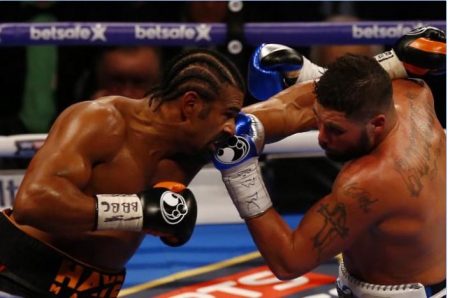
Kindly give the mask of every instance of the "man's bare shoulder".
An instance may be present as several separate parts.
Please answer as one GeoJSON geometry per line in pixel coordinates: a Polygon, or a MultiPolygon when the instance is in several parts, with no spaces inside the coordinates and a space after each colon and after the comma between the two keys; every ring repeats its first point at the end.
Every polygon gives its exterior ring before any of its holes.
{"type": "Polygon", "coordinates": [[[111,114],[120,113],[121,107],[127,104],[127,102],[131,102],[124,97],[114,96],[109,96],[105,97],[102,97],[94,100],[82,101],[74,104],[67,108],[69,109],[77,110],[81,113],[97,113],[102,114],[100,113],[111,114]]]}
{"type": "Polygon", "coordinates": [[[432,91],[425,81],[420,79],[412,78],[407,79],[398,79],[393,81],[394,100],[403,99],[426,100],[428,101],[433,99],[432,91]]]}
{"type": "Polygon", "coordinates": [[[382,216],[389,213],[398,211],[408,207],[410,195],[399,173],[398,165],[394,162],[398,159],[392,158],[386,158],[385,154],[382,157],[370,154],[349,163],[344,166],[335,181],[333,188],[333,192],[339,196],[342,200],[347,200],[347,202],[356,204],[363,203],[372,202],[378,215],[382,216]]]}
{"type": "Polygon", "coordinates": [[[61,114],[58,118],[62,118],[68,121],[74,121],[78,120],[82,121],[86,121],[88,125],[107,125],[116,124],[123,121],[123,113],[121,107],[122,99],[118,97],[107,97],[96,100],[78,102],[70,106],[65,110],[61,114]]]}
{"type": "Polygon", "coordinates": [[[331,194],[326,198],[331,198],[335,201],[344,206],[352,221],[360,227],[370,225],[376,222],[391,210],[391,200],[384,195],[384,189],[378,185],[382,185],[384,177],[379,176],[380,171],[376,165],[374,160],[367,160],[372,158],[367,156],[350,162],[343,166],[333,185],[331,194]]]}
{"type": "Polygon", "coordinates": [[[77,139],[94,140],[109,139],[113,138],[118,140],[123,138],[126,130],[126,120],[123,112],[117,103],[117,99],[106,99],[104,100],[83,101],[72,105],[63,111],[59,116],[55,122],[49,133],[49,137],[53,136],[62,139],[77,139]]]}
{"type": "Polygon", "coordinates": [[[396,183],[394,183],[397,178],[395,170],[393,168],[390,160],[385,160],[373,155],[369,154],[368,155],[361,157],[350,162],[343,166],[338,176],[335,181],[334,187],[337,189],[341,189],[349,186],[350,185],[355,185],[369,192],[374,193],[387,192],[389,188],[392,189],[396,183]]]}

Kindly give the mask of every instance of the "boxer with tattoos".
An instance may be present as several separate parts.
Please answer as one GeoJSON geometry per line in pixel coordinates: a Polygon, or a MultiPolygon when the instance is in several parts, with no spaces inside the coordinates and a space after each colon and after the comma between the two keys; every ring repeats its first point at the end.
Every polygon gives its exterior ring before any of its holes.
{"type": "MultiPolygon", "coordinates": [[[[356,55],[347,55],[340,58],[325,71],[319,80],[298,83],[262,102],[242,109],[247,114],[239,115],[234,139],[216,152],[215,161],[231,197],[267,264],[279,279],[290,279],[303,275],[339,253],[343,256],[337,281],[338,297],[444,297],[446,293],[446,134],[435,114],[432,93],[424,81],[415,79],[398,79],[392,81],[388,74],[375,59],[356,55]],[[292,230],[273,207],[258,167],[258,157],[264,143],[313,128],[319,129],[318,141],[328,157],[337,161],[345,162],[333,185],[331,193],[317,201],[305,214],[296,229],[292,230]],[[246,152],[235,155],[236,148],[248,148],[246,152]]],[[[445,70],[445,38],[434,42],[438,50],[434,53],[439,71],[445,70]]],[[[427,42],[428,51],[432,48],[427,42]]]]}

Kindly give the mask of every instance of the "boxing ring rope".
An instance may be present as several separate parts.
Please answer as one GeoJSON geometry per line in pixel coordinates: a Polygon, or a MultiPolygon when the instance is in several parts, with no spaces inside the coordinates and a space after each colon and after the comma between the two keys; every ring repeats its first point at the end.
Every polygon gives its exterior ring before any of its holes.
{"type": "MultiPolygon", "coordinates": [[[[45,44],[70,46],[75,45],[116,45],[145,44],[159,46],[200,46],[226,44],[229,40],[227,24],[221,23],[120,23],[90,22],[62,22],[60,23],[0,23],[0,46],[46,45],[45,44]]],[[[256,46],[264,42],[279,43],[294,46],[308,46],[318,44],[393,44],[395,40],[415,27],[426,25],[434,26],[445,31],[447,22],[443,21],[390,21],[330,22],[299,22],[277,23],[249,23],[243,24],[241,40],[245,45],[256,46]]]]}
{"type": "MultiPolygon", "coordinates": [[[[189,185],[190,189],[194,192],[198,202],[198,224],[207,224],[240,223],[242,221],[228,196],[227,190],[221,180],[220,172],[210,164],[202,168],[189,185]],[[219,214],[210,210],[220,210],[219,214]]],[[[295,154],[295,157],[316,157],[325,155],[323,151],[318,144],[317,137],[318,131],[309,131],[290,136],[278,142],[266,145],[263,152],[265,154],[295,154]]],[[[32,157],[43,144],[47,135],[45,134],[26,134],[22,135],[0,136],[0,157],[5,157],[28,158],[32,157]]],[[[0,170],[0,209],[12,206],[17,190],[23,178],[24,170],[0,170]]]]}
{"type": "MultiPolygon", "coordinates": [[[[238,54],[243,47],[233,50],[230,46],[234,41],[231,37],[227,24],[217,23],[129,23],[80,22],[63,22],[59,23],[0,23],[0,47],[39,45],[56,45],[73,46],[86,45],[99,46],[144,44],[158,46],[201,46],[227,44],[231,54],[238,54]]],[[[416,27],[430,25],[446,31],[446,24],[445,20],[425,21],[414,20],[410,21],[384,21],[331,23],[327,22],[255,23],[242,24],[242,32],[237,41],[246,46],[257,46],[262,43],[278,43],[294,46],[307,46],[325,44],[377,44],[390,45],[403,35],[416,27]]],[[[190,185],[197,198],[202,201],[199,205],[198,223],[209,223],[242,222],[228,197],[228,193],[222,183],[219,172],[209,164],[199,172],[190,185]],[[221,210],[220,216],[215,212],[207,212],[207,210],[221,210]]],[[[297,157],[319,157],[325,155],[318,143],[316,130],[293,135],[276,143],[266,145],[263,154],[293,154],[297,157]]],[[[47,134],[26,134],[22,135],[0,136],[0,157],[31,158],[44,142],[47,134]]],[[[23,170],[0,170],[0,208],[11,205],[18,187],[23,177],[23,170]]]]}
{"type": "MultiPolygon", "coordinates": [[[[307,157],[324,156],[324,153],[318,144],[317,138],[318,132],[316,131],[307,131],[309,132],[300,133],[290,136],[278,142],[266,145],[263,151],[263,154],[290,153],[297,153],[302,157],[307,157]]],[[[21,134],[23,135],[0,136],[0,157],[28,158],[32,157],[35,153],[43,144],[47,136],[46,134],[21,134]]]]}
{"type": "MultiPolygon", "coordinates": [[[[225,43],[227,39],[227,24],[221,23],[115,23],[95,22],[55,22],[53,23],[0,23],[0,46],[11,46],[44,45],[48,44],[69,46],[86,45],[102,45],[143,44],[167,46],[206,45],[213,45],[225,43]]],[[[445,20],[423,21],[371,21],[337,22],[298,22],[276,23],[249,23],[243,24],[243,40],[246,45],[256,46],[264,42],[279,43],[290,45],[334,44],[391,44],[398,38],[416,27],[427,25],[434,26],[443,30],[447,29],[445,20]]],[[[301,153],[307,156],[322,156],[323,152],[317,144],[317,132],[308,132],[292,136],[280,142],[266,146],[264,153],[301,153]]],[[[45,134],[26,135],[0,136],[0,157],[31,157],[42,144],[46,136],[45,134]]]]}
{"type": "MultiPolygon", "coordinates": [[[[117,23],[95,22],[55,22],[53,23],[0,23],[0,46],[13,46],[44,45],[48,44],[69,46],[86,45],[98,46],[103,45],[145,44],[161,46],[180,46],[195,45],[199,46],[223,44],[227,41],[227,24],[221,23],[117,23]]],[[[243,24],[243,40],[246,45],[256,46],[264,42],[280,43],[288,45],[305,46],[316,44],[392,44],[395,40],[416,27],[427,25],[434,26],[445,31],[446,27],[445,20],[424,21],[416,20],[408,21],[365,21],[343,22],[297,22],[275,23],[249,23],[243,24]]],[[[309,132],[289,137],[280,142],[266,146],[264,153],[301,153],[307,156],[322,156],[323,152],[317,144],[316,132],[309,132]]],[[[45,138],[45,134],[28,135],[0,136],[0,157],[31,157],[40,146],[45,138]]]]}

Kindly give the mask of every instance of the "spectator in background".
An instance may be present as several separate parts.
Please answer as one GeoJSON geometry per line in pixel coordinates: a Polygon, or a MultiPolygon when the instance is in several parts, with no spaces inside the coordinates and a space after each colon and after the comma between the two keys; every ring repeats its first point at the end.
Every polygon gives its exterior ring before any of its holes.
{"type": "MultiPolygon", "coordinates": [[[[42,45],[38,46],[29,46],[25,47],[23,87],[21,97],[21,104],[16,116],[17,117],[10,128],[12,133],[43,133],[47,132],[57,113],[55,94],[56,86],[58,51],[58,47],[53,45],[42,45]]],[[[33,23],[52,22],[57,21],[54,11],[54,3],[41,1],[43,2],[28,2],[23,5],[24,12],[27,11],[27,22],[33,23]]],[[[8,77],[8,81],[12,78],[8,77]]]]}
{"type": "Polygon", "coordinates": [[[89,97],[93,99],[104,96],[113,95],[118,95],[138,99],[143,98],[149,91],[154,86],[159,83],[161,67],[161,57],[159,48],[146,46],[131,46],[129,47],[117,47],[107,48],[101,55],[96,64],[95,71],[95,75],[96,87],[94,93],[89,97]]]}
{"type": "Polygon", "coordinates": [[[228,15],[228,1],[189,1],[191,2],[186,2],[186,6],[184,12],[184,16],[188,22],[202,22],[206,23],[223,22],[227,21],[228,15]]]}
{"type": "MultiPolygon", "coordinates": [[[[309,58],[314,61],[319,65],[326,67],[332,63],[338,58],[348,53],[367,56],[372,57],[384,51],[384,45],[378,44],[373,44],[367,45],[363,44],[345,45],[338,45],[331,44],[327,45],[315,45],[311,46],[309,58]]],[[[329,17],[324,21],[329,22],[357,22],[361,20],[358,17],[349,15],[335,15],[329,17]]]]}
{"type": "MultiPolygon", "coordinates": [[[[0,106],[0,135],[7,135],[37,133],[46,133],[57,115],[57,106],[55,93],[57,84],[58,46],[53,45],[43,45],[33,46],[9,48],[1,52],[3,57],[0,61],[3,73],[0,77],[0,88],[2,89],[3,101],[0,106]]],[[[22,21],[32,23],[53,22],[57,21],[54,2],[39,1],[21,3],[16,6],[12,4],[5,6],[2,2],[0,21],[18,22],[22,21]],[[4,17],[10,13],[16,17],[12,20],[4,17]],[[18,9],[21,13],[17,14],[18,9]]],[[[12,169],[26,168],[29,162],[29,158],[0,158],[0,169],[14,168],[12,169]]]]}

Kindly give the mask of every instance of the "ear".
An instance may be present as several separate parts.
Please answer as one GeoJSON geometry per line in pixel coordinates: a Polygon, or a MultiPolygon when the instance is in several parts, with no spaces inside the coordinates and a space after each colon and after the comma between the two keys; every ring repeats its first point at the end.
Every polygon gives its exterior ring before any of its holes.
{"type": "Polygon", "coordinates": [[[386,120],[386,118],[384,114],[379,114],[375,116],[369,121],[369,130],[374,132],[376,134],[380,134],[384,131],[386,120]]]}
{"type": "Polygon", "coordinates": [[[201,111],[203,102],[197,92],[193,91],[189,91],[185,93],[184,93],[181,98],[181,113],[184,120],[189,119],[193,116],[197,114],[201,111]]]}

